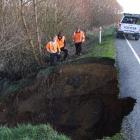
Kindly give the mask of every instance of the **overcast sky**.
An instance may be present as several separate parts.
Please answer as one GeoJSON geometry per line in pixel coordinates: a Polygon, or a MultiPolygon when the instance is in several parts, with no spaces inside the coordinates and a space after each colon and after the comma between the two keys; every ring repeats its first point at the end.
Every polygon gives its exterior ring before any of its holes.
{"type": "Polygon", "coordinates": [[[136,13],[137,15],[137,13],[140,14],[140,0],[118,0],[118,2],[122,5],[124,12],[132,13],[136,13]]]}

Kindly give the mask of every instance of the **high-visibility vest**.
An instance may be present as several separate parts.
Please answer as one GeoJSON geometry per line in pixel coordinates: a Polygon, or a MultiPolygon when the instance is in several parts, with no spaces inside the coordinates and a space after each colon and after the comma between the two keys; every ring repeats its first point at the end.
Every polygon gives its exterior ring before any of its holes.
{"type": "Polygon", "coordinates": [[[62,39],[59,39],[57,35],[56,40],[58,44],[60,49],[64,47],[65,43],[64,45],[65,41],[65,36],[62,37],[62,39]]]}
{"type": "Polygon", "coordinates": [[[58,43],[56,41],[54,42],[51,41],[47,43],[46,48],[49,53],[55,53],[60,52],[60,49],[58,43]]]}
{"type": "Polygon", "coordinates": [[[72,37],[73,41],[76,43],[84,42],[85,40],[85,35],[83,31],[78,31],[80,32],[74,32],[73,36],[72,37]]]}

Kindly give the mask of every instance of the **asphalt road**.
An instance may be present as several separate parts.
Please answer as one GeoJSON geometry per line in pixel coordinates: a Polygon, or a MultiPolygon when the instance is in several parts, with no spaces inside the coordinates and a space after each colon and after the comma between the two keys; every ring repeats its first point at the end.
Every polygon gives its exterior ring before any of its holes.
{"type": "Polygon", "coordinates": [[[116,63],[119,70],[119,81],[120,93],[120,97],[132,97],[136,99],[137,101],[133,111],[128,116],[124,118],[122,126],[122,130],[123,132],[126,136],[126,140],[140,140],[140,41],[131,40],[123,39],[116,39],[115,43],[116,49],[116,63]]]}

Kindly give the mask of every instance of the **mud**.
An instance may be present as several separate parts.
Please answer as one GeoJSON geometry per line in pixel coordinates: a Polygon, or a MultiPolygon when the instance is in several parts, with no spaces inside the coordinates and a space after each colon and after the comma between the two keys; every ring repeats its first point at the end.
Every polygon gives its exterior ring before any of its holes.
{"type": "Polygon", "coordinates": [[[59,132],[61,132],[72,138],[74,140],[92,140],[106,136],[112,136],[120,131],[123,117],[129,114],[133,109],[135,103],[135,99],[129,98],[119,99],[118,96],[119,91],[118,88],[117,74],[116,70],[114,66],[114,60],[106,58],[98,59],[88,58],[90,59],[83,59],[73,63],[61,66],[50,74],[47,74],[44,72],[39,73],[31,85],[25,88],[20,91],[15,93],[8,96],[5,103],[1,105],[0,114],[0,120],[1,124],[7,124],[10,126],[14,126],[18,123],[33,123],[31,124],[49,123],[59,132]]]}

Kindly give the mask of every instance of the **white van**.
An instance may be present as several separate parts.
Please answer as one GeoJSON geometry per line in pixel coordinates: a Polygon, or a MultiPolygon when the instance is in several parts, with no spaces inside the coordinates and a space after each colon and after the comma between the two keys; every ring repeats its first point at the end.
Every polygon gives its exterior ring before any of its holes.
{"type": "Polygon", "coordinates": [[[139,40],[140,36],[140,15],[138,14],[130,14],[124,13],[124,14],[117,28],[117,32],[116,37],[119,38],[123,36],[123,35],[127,36],[129,35],[130,37],[130,35],[134,37],[136,39],[134,40],[139,40]]]}

